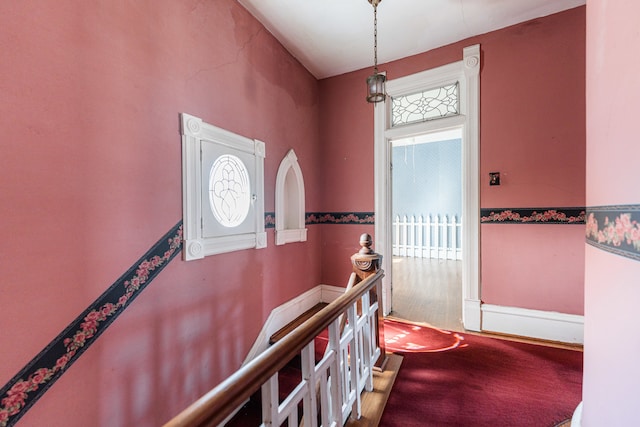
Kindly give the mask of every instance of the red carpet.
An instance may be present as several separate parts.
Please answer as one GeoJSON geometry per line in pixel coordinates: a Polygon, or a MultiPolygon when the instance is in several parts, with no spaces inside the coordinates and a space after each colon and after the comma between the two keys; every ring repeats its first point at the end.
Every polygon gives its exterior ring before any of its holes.
{"type": "Polygon", "coordinates": [[[410,352],[435,352],[449,350],[464,345],[464,338],[461,334],[423,325],[408,323],[386,319],[384,325],[385,331],[385,342],[387,347],[387,351],[403,353],[410,352]]]}
{"type": "Polygon", "coordinates": [[[380,425],[384,427],[431,426],[483,426],[552,427],[571,416],[581,399],[582,373],[582,352],[477,336],[472,334],[456,333],[385,319],[386,350],[403,353],[404,359],[383,414],[380,425]]]}

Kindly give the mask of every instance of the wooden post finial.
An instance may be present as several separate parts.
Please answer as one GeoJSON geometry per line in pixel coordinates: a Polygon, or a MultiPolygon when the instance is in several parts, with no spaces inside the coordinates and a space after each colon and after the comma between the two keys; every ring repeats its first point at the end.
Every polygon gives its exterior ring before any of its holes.
{"type": "Polygon", "coordinates": [[[358,253],[361,254],[370,254],[374,253],[372,249],[371,250],[372,242],[372,238],[369,234],[365,233],[360,236],[360,240],[359,242],[361,246],[361,248],[358,253]]]}
{"type": "Polygon", "coordinates": [[[372,243],[372,237],[368,234],[365,233],[360,236],[360,242],[361,248],[358,253],[354,254],[351,258],[354,272],[355,272],[361,280],[368,276],[377,272],[380,268],[382,256],[376,253],[371,249],[372,243]]]}

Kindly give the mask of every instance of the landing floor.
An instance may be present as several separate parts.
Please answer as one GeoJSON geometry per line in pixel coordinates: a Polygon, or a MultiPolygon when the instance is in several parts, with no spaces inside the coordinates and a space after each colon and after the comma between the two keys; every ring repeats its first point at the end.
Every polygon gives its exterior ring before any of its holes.
{"type": "Polygon", "coordinates": [[[453,331],[464,331],[462,324],[462,261],[429,259],[401,257],[394,257],[392,267],[393,294],[391,316],[412,321],[427,323],[436,327],[453,331]]]}

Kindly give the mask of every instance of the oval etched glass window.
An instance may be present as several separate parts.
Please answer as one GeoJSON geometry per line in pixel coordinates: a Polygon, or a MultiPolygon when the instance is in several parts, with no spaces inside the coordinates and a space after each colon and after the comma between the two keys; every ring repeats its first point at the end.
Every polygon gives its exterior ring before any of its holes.
{"type": "Polygon", "coordinates": [[[222,155],[216,159],[211,168],[209,178],[209,197],[211,209],[217,221],[222,225],[229,228],[238,226],[245,220],[249,212],[251,200],[251,193],[249,175],[248,171],[245,165],[238,157],[231,155],[222,155]]]}

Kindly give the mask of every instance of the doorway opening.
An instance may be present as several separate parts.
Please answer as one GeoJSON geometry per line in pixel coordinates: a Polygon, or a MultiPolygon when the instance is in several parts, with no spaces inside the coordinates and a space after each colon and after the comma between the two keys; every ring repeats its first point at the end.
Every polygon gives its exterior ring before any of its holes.
{"type": "Polygon", "coordinates": [[[439,328],[462,332],[462,241],[462,128],[455,128],[450,130],[427,133],[391,141],[392,187],[392,255],[393,297],[392,316],[416,322],[424,322],[439,328]]]}
{"type": "Polygon", "coordinates": [[[480,331],[482,315],[480,295],[479,194],[479,121],[480,99],[480,45],[464,47],[462,60],[411,75],[387,80],[385,101],[377,104],[374,110],[374,177],[375,199],[375,250],[383,255],[382,268],[387,273],[382,281],[382,305],[384,315],[390,314],[393,306],[392,235],[391,188],[391,142],[400,139],[450,129],[462,129],[462,226],[464,230],[462,248],[462,317],[465,330],[480,331]]]}

